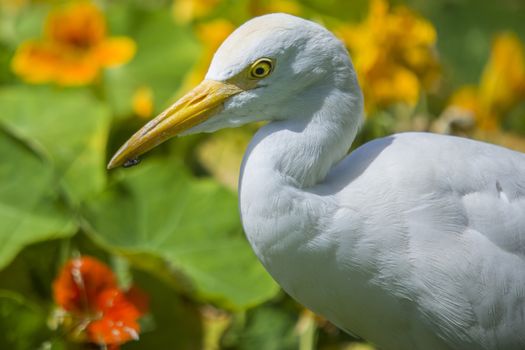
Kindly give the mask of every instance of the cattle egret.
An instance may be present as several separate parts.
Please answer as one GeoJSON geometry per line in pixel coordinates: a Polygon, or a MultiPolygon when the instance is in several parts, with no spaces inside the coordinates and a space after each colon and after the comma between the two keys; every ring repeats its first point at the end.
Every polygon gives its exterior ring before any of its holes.
{"type": "Polygon", "coordinates": [[[247,238],[263,265],[288,294],[315,312],[324,316],[343,330],[358,335],[384,349],[525,349],[525,155],[497,146],[461,138],[425,133],[403,133],[372,141],[346,155],[363,119],[363,98],[352,63],[343,44],[327,30],[318,24],[285,14],[271,14],[252,19],[233,32],[216,52],[204,81],[193,90],[132,136],[113,157],[107,168],[133,163],[138,156],[173,136],[215,130],[263,120],[270,121],[256,133],[244,156],[239,187],[240,211],[247,238]]]}

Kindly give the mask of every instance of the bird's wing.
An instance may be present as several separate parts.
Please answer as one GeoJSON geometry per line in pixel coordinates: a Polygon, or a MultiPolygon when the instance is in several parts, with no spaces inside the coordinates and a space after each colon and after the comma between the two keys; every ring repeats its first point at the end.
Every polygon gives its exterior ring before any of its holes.
{"type": "MultiPolygon", "coordinates": [[[[370,280],[403,299],[414,301],[414,323],[420,322],[438,330],[438,334],[455,346],[469,346],[471,339],[483,339],[489,348],[497,348],[503,344],[509,349],[525,345],[525,216],[525,155],[500,147],[466,139],[440,135],[417,133],[406,133],[371,142],[353,152],[330,173],[323,191],[333,191],[341,208],[362,214],[357,216],[365,218],[361,223],[352,225],[360,228],[359,241],[352,241],[352,253],[344,264],[370,264],[362,268],[373,272],[370,280]]],[[[350,241],[355,239],[355,232],[344,238],[350,241]]]]}

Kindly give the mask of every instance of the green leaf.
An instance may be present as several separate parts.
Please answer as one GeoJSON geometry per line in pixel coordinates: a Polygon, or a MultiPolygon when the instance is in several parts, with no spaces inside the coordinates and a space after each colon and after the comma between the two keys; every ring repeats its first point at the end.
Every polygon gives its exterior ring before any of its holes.
{"type": "MultiPolygon", "coordinates": [[[[0,84],[5,84],[13,80],[13,75],[10,69],[10,62],[12,55],[12,53],[10,49],[4,44],[0,42],[0,84]]],[[[1,17],[0,20],[1,22],[1,17]]]]}
{"type": "Polygon", "coordinates": [[[174,349],[197,350],[202,349],[202,324],[199,311],[195,304],[186,301],[178,295],[167,285],[147,273],[135,271],[134,276],[134,282],[146,293],[149,298],[149,309],[150,319],[143,322],[142,332],[138,341],[126,343],[123,347],[124,350],[138,349],[174,349]]]}
{"type": "Polygon", "coordinates": [[[12,350],[30,350],[37,349],[46,339],[49,335],[49,331],[46,326],[46,314],[42,309],[24,299],[21,295],[8,291],[0,290],[0,348],[12,350]]]}
{"type": "Polygon", "coordinates": [[[31,87],[13,87],[0,89],[0,105],[2,109],[0,116],[0,123],[12,133],[24,141],[49,159],[55,167],[58,177],[63,178],[63,185],[71,201],[77,202],[101,190],[105,185],[106,180],[105,161],[105,150],[110,118],[108,109],[84,90],[65,90],[31,87]]]}
{"type": "Polygon", "coordinates": [[[63,256],[64,248],[67,247],[68,240],[63,239],[61,240],[53,240],[35,243],[28,246],[23,249],[10,264],[0,271],[0,290],[4,289],[13,291],[36,303],[43,304],[49,304],[53,298],[52,293],[52,283],[64,261],[63,256]]]}
{"type": "Polygon", "coordinates": [[[33,3],[32,6],[24,6],[21,4],[16,5],[9,10],[9,6],[6,8],[4,4],[0,5],[4,11],[0,12],[0,41],[5,43],[14,48],[24,41],[27,40],[41,38],[46,16],[50,8],[49,4],[41,2],[42,3],[33,3]]]}
{"type": "Polygon", "coordinates": [[[521,38],[525,38],[525,28],[522,14],[525,9],[525,3],[521,1],[506,1],[496,6],[494,2],[473,0],[449,1],[430,1],[408,0],[403,2],[430,20],[437,31],[438,37],[437,48],[445,68],[445,77],[447,85],[456,87],[466,84],[477,84],[483,68],[489,57],[492,39],[496,33],[511,30],[517,33],[521,38]]]}
{"type": "Polygon", "coordinates": [[[195,179],[188,174],[185,168],[172,159],[150,160],[145,164],[119,173],[121,180],[98,198],[89,203],[85,215],[92,227],[98,240],[128,255],[134,262],[157,272],[162,271],[178,284],[194,290],[198,297],[213,301],[230,308],[243,308],[257,304],[274,296],[278,288],[256,259],[242,233],[235,195],[209,179],[195,179]]]}
{"type": "Polygon", "coordinates": [[[6,266],[24,246],[36,242],[61,237],[70,236],[76,231],[76,227],[65,209],[60,206],[60,202],[57,197],[58,186],[55,182],[52,167],[37,156],[21,142],[0,130],[0,187],[0,269],[6,266]]]}
{"type": "Polygon", "coordinates": [[[511,110],[505,117],[502,122],[504,130],[509,130],[513,132],[522,136],[525,136],[525,99],[511,110]]]}
{"type": "Polygon", "coordinates": [[[109,9],[109,16],[115,15],[125,18],[130,27],[127,32],[137,42],[137,53],[132,61],[117,68],[106,70],[104,81],[108,98],[117,115],[123,117],[129,116],[132,112],[132,100],[136,89],[142,86],[147,86],[152,89],[155,109],[156,113],[166,106],[168,100],[173,97],[184,77],[188,72],[199,54],[199,44],[190,28],[180,26],[174,23],[170,10],[163,9],[154,11],[136,10],[133,16],[121,12],[131,12],[130,7],[114,6],[109,9]]]}
{"type": "Polygon", "coordinates": [[[237,315],[236,319],[232,326],[226,333],[223,338],[222,348],[229,350],[246,350],[250,349],[273,350],[290,350],[299,348],[299,337],[295,330],[298,316],[295,312],[276,305],[264,305],[250,310],[244,315],[237,315]]]}

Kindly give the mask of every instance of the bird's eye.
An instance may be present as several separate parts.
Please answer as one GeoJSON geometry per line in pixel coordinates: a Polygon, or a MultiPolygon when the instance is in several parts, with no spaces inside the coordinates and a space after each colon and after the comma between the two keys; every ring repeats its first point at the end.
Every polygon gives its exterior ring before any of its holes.
{"type": "Polygon", "coordinates": [[[251,78],[254,79],[261,79],[266,77],[272,72],[273,68],[273,62],[271,59],[267,58],[261,58],[256,61],[251,65],[249,73],[251,78]]]}

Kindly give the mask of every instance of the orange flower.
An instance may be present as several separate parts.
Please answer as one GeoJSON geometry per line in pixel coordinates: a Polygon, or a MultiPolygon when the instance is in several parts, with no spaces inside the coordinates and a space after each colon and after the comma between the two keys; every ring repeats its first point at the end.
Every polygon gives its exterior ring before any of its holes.
{"type": "Polygon", "coordinates": [[[78,340],[109,346],[115,349],[121,344],[131,340],[136,340],[140,331],[138,320],[147,310],[147,297],[135,287],[126,292],[118,288],[115,275],[106,265],[91,257],[84,257],[73,259],[66,263],[53,284],[53,291],[55,301],[67,315],[68,323],[63,322],[64,326],[68,327],[69,332],[78,340]]]}
{"type": "Polygon", "coordinates": [[[137,340],[140,327],[137,321],[141,314],[138,308],[126,298],[126,297],[119,289],[107,289],[98,295],[96,302],[96,310],[105,316],[91,322],[87,329],[89,339],[98,344],[121,344],[130,340],[137,340]]]}
{"type": "Polygon", "coordinates": [[[81,313],[96,305],[97,298],[104,290],[116,288],[117,284],[116,279],[113,273],[107,266],[95,259],[87,256],[68,261],[61,271],[59,275],[53,283],[53,289],[55,302],[67,311],[81,313]]]}
{"type": "Polygon", "coordinates": [[[29,83],[41,83],[54,82],[61,85],[83,85],[91,83],[98,75],[101,68],[124,63],[130,60],[135,52],[135,43],[127,37],[107,37],[106,27],[103,14],[96,6],[88,2],[72,2],[63,7],[51,12],[47,19],[44,38],[37,40],[29,40],[21,44],[14,56],[11,69],[29,83]]]}

